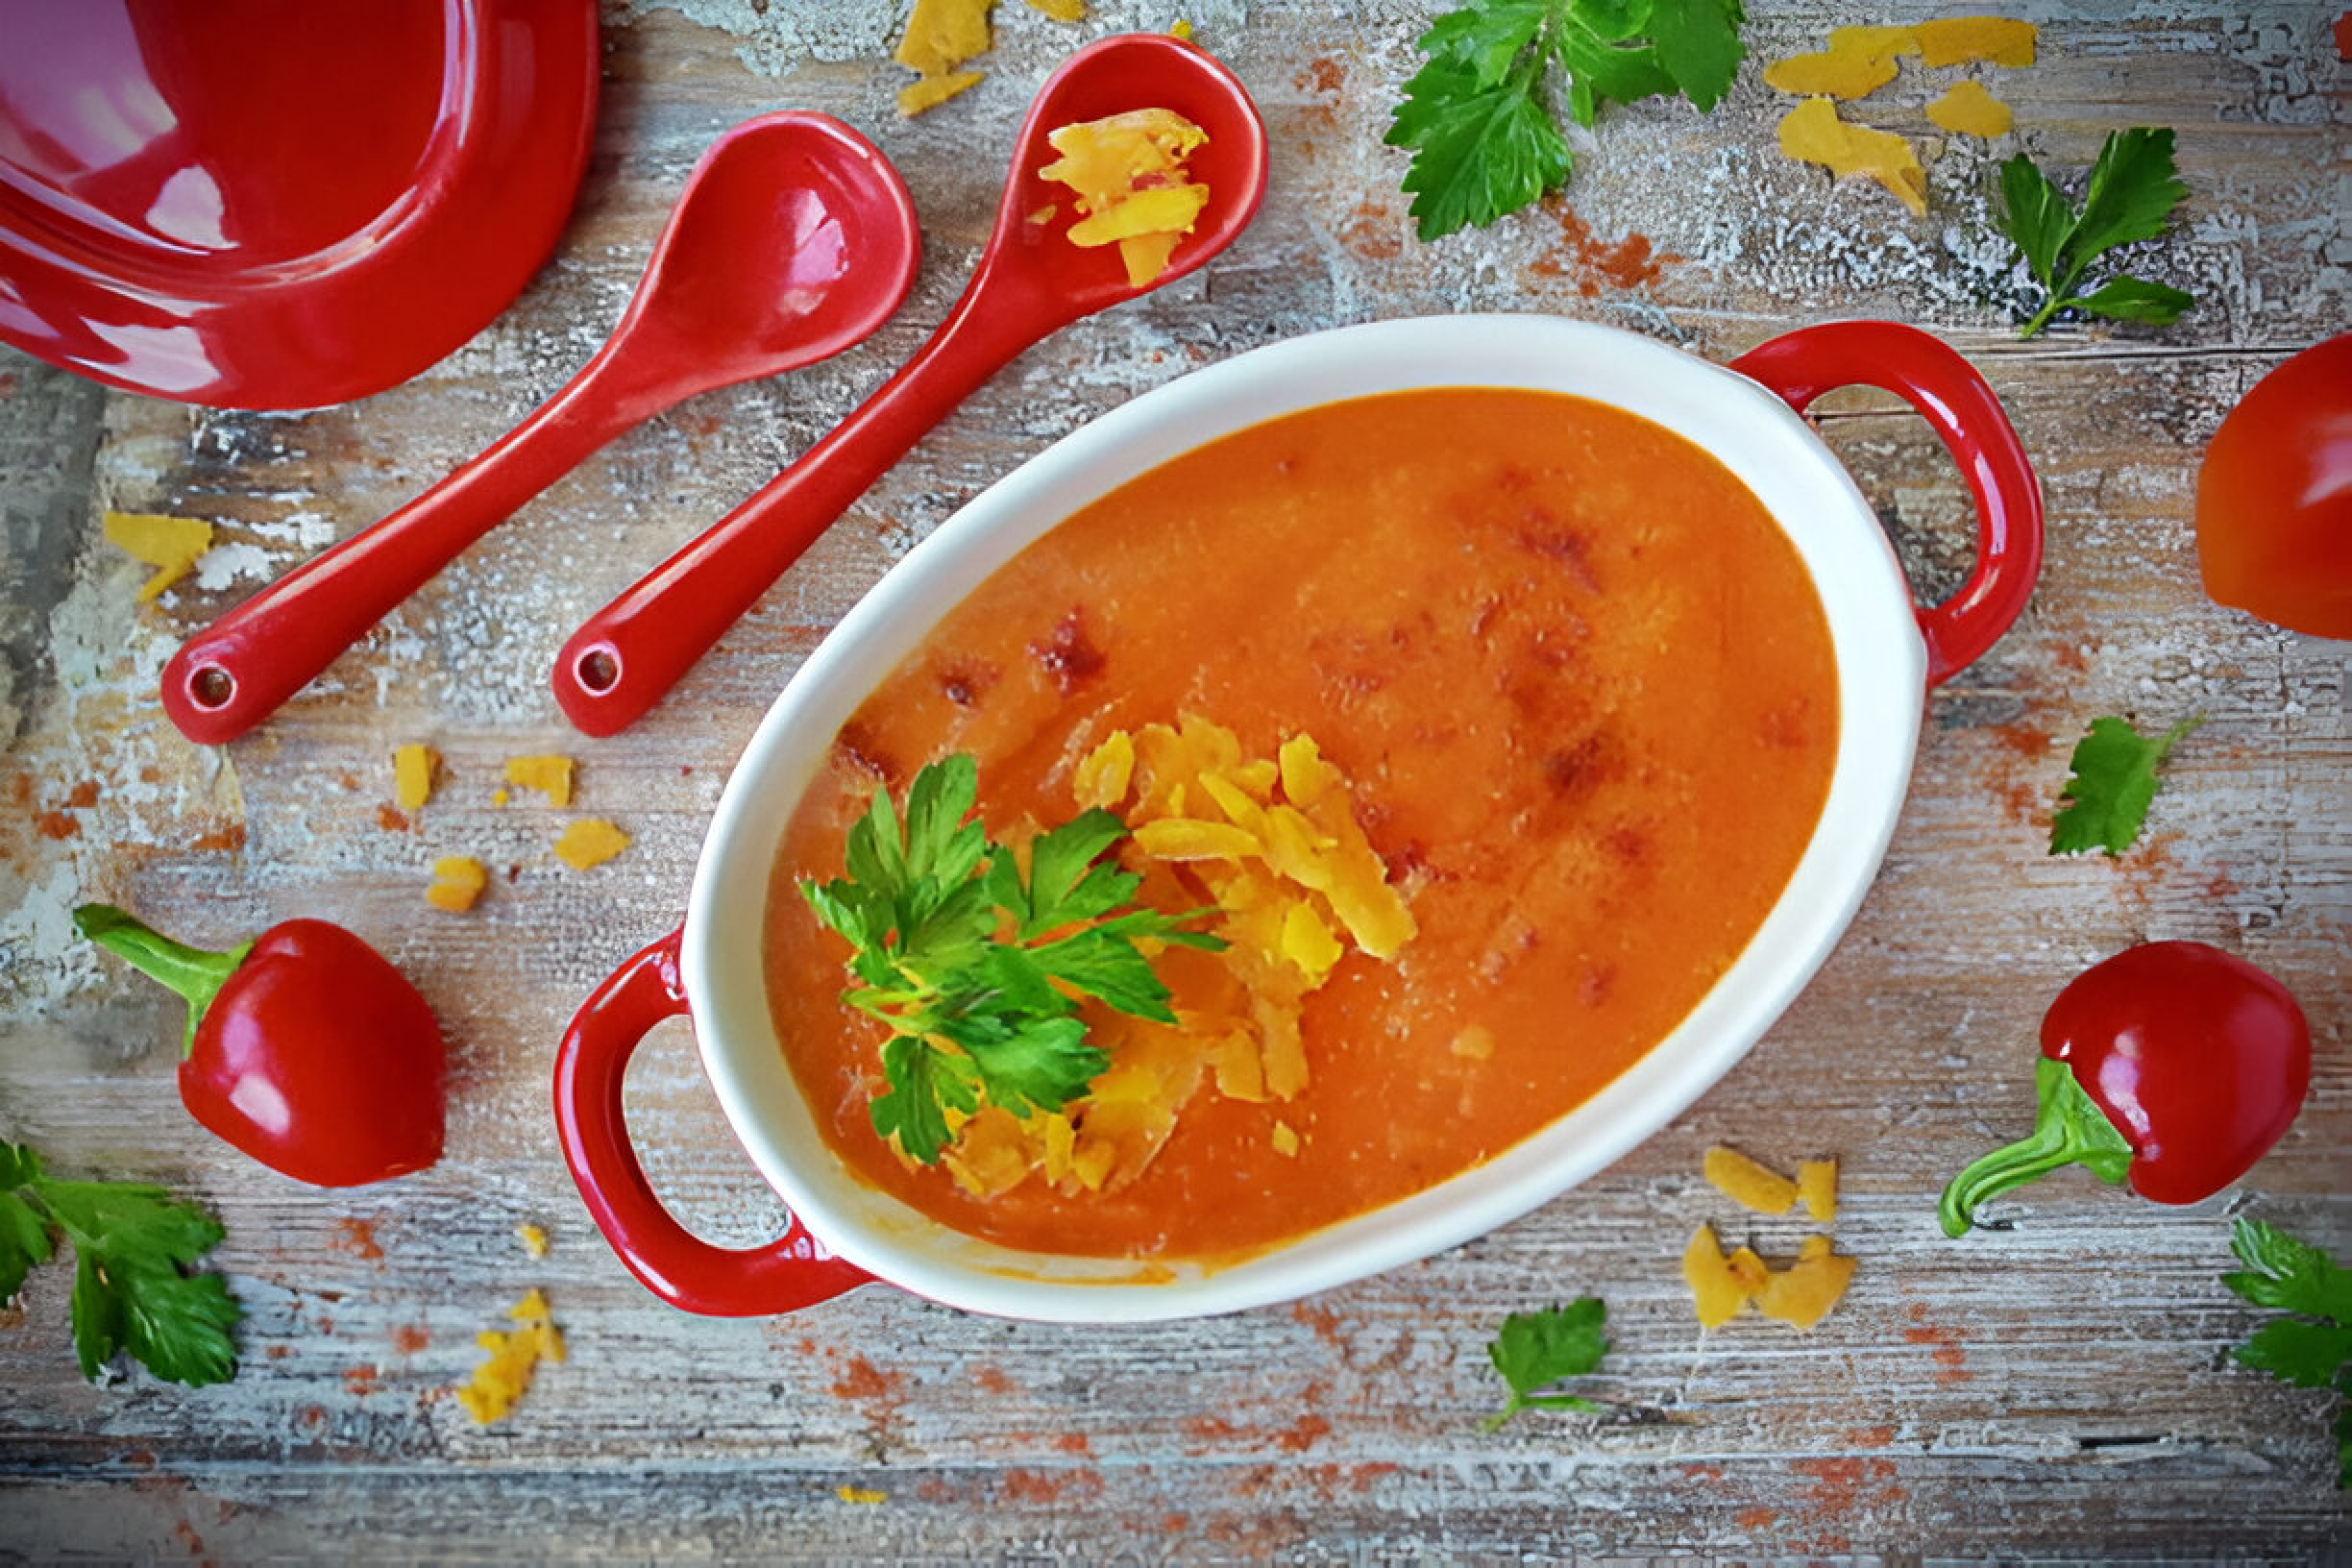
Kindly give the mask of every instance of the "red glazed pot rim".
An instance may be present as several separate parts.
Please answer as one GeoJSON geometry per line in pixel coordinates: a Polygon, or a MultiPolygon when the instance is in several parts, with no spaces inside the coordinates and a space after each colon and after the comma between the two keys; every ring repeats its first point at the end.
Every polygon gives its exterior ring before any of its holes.
{"type": "Polygon", "coordinates": [[[358,28],[335,10],[279,0],[50,0],[0,59],[0,339],[51,363],[125,390],[218,406],[306,409],[366,396],[410,378],[458,347],[512,302],[553,248],[586,163],[600,67],[595,0],[383,0],[358,28]]]}

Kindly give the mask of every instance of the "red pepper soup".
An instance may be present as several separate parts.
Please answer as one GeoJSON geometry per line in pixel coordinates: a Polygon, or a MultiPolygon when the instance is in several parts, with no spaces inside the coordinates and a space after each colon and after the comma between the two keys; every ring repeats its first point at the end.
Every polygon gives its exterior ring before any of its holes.
{"type": "MultiPolygon", "coordinates": [[[[1666,429],[1605,404],[1527,390],[1450,388],[1382,395],[1302,410],[1216,440],[1138,478],[1064,521],[979,586],[857,710],[795,814],[771,882],[764,943],[771,1013],[781,1045],[833,1148],[864,1179],[953,1227],[1020,1249],[1114,1257],[1230,1261],[1404,1197],[1496,1156],[1583,1103],[1668,1034],[1737,958],[1795,870],[1826,796],[1839,723],[1828,624],[1800,557],[1753,495],[1713,457],[1666,429]],[[1007,841],[1072,820],[1116,737],[1183,731],[1287,782],[1299,736],[1345,781],[1349,837],[1412,933],[1387,954],[1330,947],[1276,1007],[1234,979],[1237,955],[1170,947],[1153,957],[1181,1023],[1134,1027],[1089,1003],[1084,1015],[1112,1066],[1053,1130],[1036,1169],[995,1145],[919,1164],[874,1129],[888,1027],[842,1003],[848,943],[820,923],[796,885],[844,875],[845,835],[879,787],[900,796],[922,766],[959,752],[978,761],[978,816],[1007,841]],[[1070,1129],[1129,1139],[1090,1164],[1070,1129]],[[1280,1072],[1273,1033],[1301,1060],[1280,1072]]],[[[1143,865],[1139,835],[1115,851],[1143,878],[1141,900],[1174,913],[1205,901],[1182,861],[1143,865]]],[[[1259,956],[1279,976],[1287,937],[1259,956]]]]}

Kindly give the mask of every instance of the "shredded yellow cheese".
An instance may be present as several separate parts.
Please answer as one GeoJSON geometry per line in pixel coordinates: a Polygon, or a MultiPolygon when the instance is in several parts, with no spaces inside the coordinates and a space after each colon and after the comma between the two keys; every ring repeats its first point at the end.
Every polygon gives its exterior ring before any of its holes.
{"type": "MultiPolygon", "coordinates": [[[[980,1198],[1001,1193],[1036,1175],[1062,1193],[1115,1192],[1142,1173],[1172,1134],[1183,1106],[1208,1083],[1224,1097],[1256,1104],[1295,1098],[1310,1073],[1299,1026],[1303,998],[1326,984],[1351,952],[1388,961],[1417,931],[1412,916],[1356,821],[1352,786],[1308,735],[1290,736],[1271,757],[1246,757],[1236,733],[1193,715],[1177,723],[1112,732],[1074,763],[1070,787],[1079,806],[1115,810],[1132,827],[1128,867],[1144,876],[1146,900],[1165,909],[1216,905],[1213,933],[1229,943],[1203,995],[1175,981],[1174,1026],[1116,1015],[1089,1020],[1112,1064],[1079,1102],[1022,1119],[988,1106],[968,1118],[949,1113],[953,1140],[942,1161],[960,1187],[980,1198]]],[[[1279,1120],[1268,1133],[1276,1151],[1295,1158],[1308,1140],[1279,1120]]]]}
{"type": "Polygon", "coordinates": [[[430,747],[421,744],[407,744],[396,748],[393,759],[396,804],[404,811],[415,811],[430,800],[441,763],[440,754],[430,747]]]}
{"type": "Polygon", "coordinates": [[[1795,1185],[1797,1200],[1802,1204],[1810,1217],[1821,1224],[1834,1220],[1836,1210],[1837,1161],[1803,1161],[1800,1164],[1795,1185]]]}
{"type": "Polygon", "coordinates": [[[158,514],[136,514],[108,511],[102,525],[105,539],[135,560],[157,569],[136,594],[140,602],[151,602],[187,573],[210,546],[213,534],[212,525],[203,520],[158,514]]]}
{"type": "Polygon", "coordinates": [[[1839,119],[1829,98],[1814,97],[1799,105],[1778,124],[1777,138],[1783,153],[1794,159],[1821,164],[1840,179],[1856,174],[1868,174],[1919,214],[1925,212],[1925,175],[1909,142],[1899,135],[1850,125],[1839,119]]]}
{"type": "Polygon", "coordinates": [[[1187,159],[1209,139],[1201,127],[1168,110],[1150,108],[1059,127],[1048,134],[1048,143],[1061,157],[1039,170],[1040,178],[1065,184],[1076,193],[1075,208],[1083,216],[1066,232],[1071,243],[1086,247],[1118,244],[1131,286],[1142,287],[1161,275],[1182,236],[1191,232],[1210,196],[1209,186],[1192,183],[1185,167],[1187,159]]]}
{"type": "Polygon", "coordinates": [[[1707,1181],[1742,1206],[1758,1213],[1772,1214],[1785,1213],[1799,1197],[1796,1184],[1741,1153],[1722,1145],[1710,1147],[1703,1156],[1703,1172],[1707,1181]]]}
{"type": "Polygon", "coordinates": [[[504,775],[508,784],[542,792],[555,807],[569,806],[573,798],[575,764],[572,759],[559,755],[528,755],[508,758],[504,766],[504,775]]]}
{"type": "Polygon", "coordinates": [[[861,1506],[878,1506],[887,1502],[890,1494],[885,1489],[861,1487],[849,1484],[842,1484],[835,1488],[836,1495],[845,1503],[861,1506]]]}
{"type": "Polygon", "coordinates": [[[1992,96],[1980,82],[1966,80],[1955,85],[1926,107],[1925,115],[1935,126],[1954,134],[1989,138],[2005,135],[2013,128],[2014,116],[2009,107],[1992,96]]]}
{"type": "Polygon", "coordinates": [[[1797,1262],[1789,1269],[1773,1272],[1754,1296],[1759,1312],[1803,1331],[1812,1328],[1834,1307],[1850,1284],[1857,1262],[1851,1257],[1834,1256],[1827,1237],[1810,1236],[1802,1245],[1797,1262]]]}
{"type": "Polygon", "coordinates": [[[1713,1329],[1730,1321],[1747,1305],[1752,1291],[1730,1267],[1730,1260],[1723,1254],[1711,1226],[1702,1223],[1692,1235],[1682,1258],[1682,1276],[1691,1291],[1699,1320],[1703,1328],[1713,1329]]]}
{"type": "Polygon", "coordinates": [[[555,855],[574,870],[585,870],[609,861],[628,847],[632,841],[631,836],[609,821],[600,819],[580,819],[573,821],[564,828],[554,846],[555,855]]]}
{"type": "Polygon", "coordinates": [[[549,1237],[544,1228],[534,1223],[525,1222],[515,1226],[515,1233],[527,1254],[534,1259],[547,1257],[550,1247],[549,1237]]]}
{"type": "Polygon", "coordinates": [[[455,1390],[455,1398],[477,1423],[486,1426],[504,1418],[530,1384],[540,1361],[563,1362],[566,1353],[563,1335],[552,1322],[544,1294],[534,1286],[510,1310],[508,1316],[517,1326],[509,1331],[489,1331],[478,1336],[478,1345],[489,1354],[465,1385],[455,1390]]]}
{"type": "Polygon", "coordinates": [[[437,859],[433,867],[434,882],[427,889],[426,899],[433,907],[454,913],[466,912],[474,906],[488,884],[488,871],[482,862],[472,857],[454,856],[437,859]]]}

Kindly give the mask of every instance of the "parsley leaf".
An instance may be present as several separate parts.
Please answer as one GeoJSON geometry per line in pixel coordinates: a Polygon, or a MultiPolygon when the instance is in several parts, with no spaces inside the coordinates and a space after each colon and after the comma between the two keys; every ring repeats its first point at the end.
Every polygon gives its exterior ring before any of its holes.
{"type": "Polygon", "coordinates": [[[1488,1349],[1489,1359],[1511,1391],[1507,1406],[1482,1423],[1482,1431],[1494,1432],[1523,1409],[1546,1408],[1591,1411],[1602,1408],[1595,1402],[1570,1394],[1541,1394],[1537,1390],[1561,1380],[1592,1372],[1609,1346],[1605,1334],[1605,1307],[1599,1298],[1585,1295],[1567,1307],[1507,1316],[1488,1349]]]}
{"type": "Polygon", "coordinates": [[[845,1002],[892,1029],[881,1052],[886,1088],[869,1106],[875,1131],[920,1164],[936,1163],[955,1137],[955,1121],[990,1104],[1020,1117],[1060,1109],[1080,1096],[1110,1064],[1077,1013],[1085,997],[1130,1016],[1172,1024],[1169,992],[1138,944],[1145,941],[1214,949],[1225,943],[1185,924],[1207,911],[1173,915],[1132,903],[1142,880],[1107,858],[1129,830],[1115,815],[1096,808],[1034,838],[1025,866],[970,816],[977,799],[977,763],[961,753],[921,769],[908,790],[903,821],[884,788],[846,835],[844,878],[798,885],[819,920],[852,944],[845,1002]]]}
{"type": "Polygon", "coordinates": [[[2075,292],[2090,265],[2107,250],[2159,236],[2189,189],[2174,170],[2172,131],[2140,127],[2108,135],[2087,179],[2083,206],[2079,213],[2027,155],[2019,154],[2001,166],[2000,183],[2004,210],[1997,221],[2044,292],[2043,302],[2021,330],[2021,337],[2034,336],[2062,310],[2073,309],[2107,318],[2166,325],[2194,306],[2193,297],[2180,289],[2123,274],[2086,293],[2075,292]]]}
{"type": "Polygon", "coordinates": [[[159,1377],[196,1386],[233,1378],[236,1358],[231,1332],[243,1314],[219,1275],[186,1271],[224,1236],[218,1222],[192,1204],[173,1199],[164,1188],[147,1184],[65,1181],[46,1177],[37,1157],[21,1146],[0,1141],[0,1300],[15,1294],[30,1267],[51,1257],[53,1225],[75,1248],[75,1275],[68,1307],[78,1360],[85,1376],[94,1379],[123,1350],[159,1377]]]}
{"type": "Polygon", "coordinates": [[[1519,210],[1567,183],[1575,161],[1552,110],[1548,76],[1556,64],[1565,73],[1568,110],[1580,126],[1592,127],[1601,105],[1679,93],[1704,111],[1727,93],[1745,51],[1740,39],[1741,0],[1473,0],[1436,18],[1417,42],[1428,62],[1407,84],[1384,141],[1414,151],[1401,187],[1414,197],[1410,209],[1425,242],[1519,210]]]}
{"type": "Polygon", "coordinates": [[[2156,739],[2144,738],[2121,718],[2095,718],[2085,737],[2074,746],[2070,764],[2071,773],[2062,791],[2060,808],[2054,813],[2049,854],[2074,854],[2098,847],[2111,857],[2121,855],[2136,841],[2159,786],[2156,770],[2176,743],[2203,723],[2201,716],[2180,722],[2156,739]]]}
{"type": "MultiPolygon", "coordinates": [[[[2240,1363],[2302,1387],[2336,1389],[2340,1396],[2352,1396],[2352,1274],[2323,1251],[2262,1222],[2241,1216],[2233,1227],[2233,1250],[2247,1268],[2222,1275],[2222,1284],[2252,1305],[2302,1315],[2270,1320],[2231,1352],[2240,1363]]],[[[2339,1487],[2352,1487],[2352,1397],[2348,1397],[2332,1426],[2339,1449],[2339,1487]]]]}

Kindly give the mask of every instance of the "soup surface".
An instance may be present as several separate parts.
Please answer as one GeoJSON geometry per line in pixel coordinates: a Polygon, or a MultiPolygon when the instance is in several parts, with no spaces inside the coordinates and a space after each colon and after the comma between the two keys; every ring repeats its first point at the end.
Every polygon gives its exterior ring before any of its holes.
{"type": "MultiPolygon", "coordinates": [[[[1216,1260],[1245,1255],[1434,1185],[1507,1149],[1585,1101],[1673,1029],[1738,956],[1795,869],[1825,798],[1839,722],[1828,625],[1796,551],[1752,494],[1711,456],[1659,426],[1580,398],[1500,389],[1450,388],[1376,396],[1305,410],[1218,439],[1139,478],[1067,519],[980,585],[861,706],[796,810],[772,879],[765,938],[771,1013],[792,1067],[836,1151],[867,1180],[954,1227],[1024,1249],[1117,1257],[1216,1260]],[[1357,819],[1419,928],[1389,963],[1351,948],[1302,1008],[1309,1084],[1289,1101],[1234,1099],[1204,1079],[1141,1173],[1097,1191],[1034,1178],[984,1197],[943,1166],[916,1166],[874,1132],[868,1106],[882,1086],[882,1026],[840,1004],[848,943],[820,925],[794,884],[843,874],[845,834],[879,784],[901,793],[921,765],[957,751],[977,757],[981,814],[990,824],[1067,821],[1078,766],[1112,731],[1176,723],[1188,714],[1229,727],[1255,758],[1305,732],[1351,783],[1357,819]]],[[[1163,968],[1178,1006],[1217,955],[1171,950],[1163,968]]]]}

